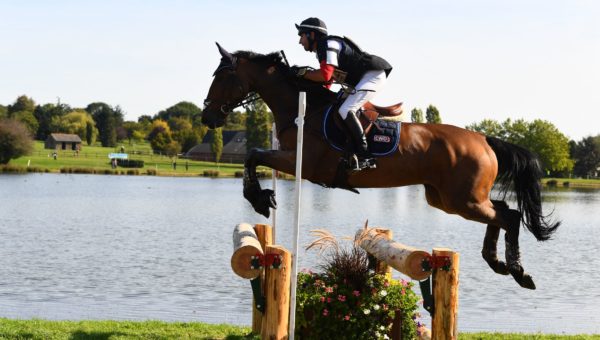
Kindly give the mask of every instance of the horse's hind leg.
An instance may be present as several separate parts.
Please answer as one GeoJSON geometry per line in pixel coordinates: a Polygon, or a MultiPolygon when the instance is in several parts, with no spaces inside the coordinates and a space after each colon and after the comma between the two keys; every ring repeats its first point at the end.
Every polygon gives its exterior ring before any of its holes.
{"type": "MultiPolygon", "coordinates": [[[[488,224],[487,227],[482,250],[482,255],[484,259],[492,269],[495,272],[502,275],[508,275],[509,271],[507,266],[505,262],[499,260],[497,256],[497,244],[499,236],[500,231],[500,227],[496,225],[488,224]]],[[[492,200],[493,205],[496,209],[501,208],[508,209],[508,205],[503,201],[496,201],[492,200]]]]}
{"type": "Polygon", "coordinates": [[[505,203],[503,206],[494,206],[504,222],[503,226],[506,231],[505,238],[505,252],[506,262],[509,272],[517,282],[524,288],[535,289],[535,284],[531,276],[525,272],[521,264],[519,245],[519,238],[521,214],[516,209],[509,209],[505,203]]]}

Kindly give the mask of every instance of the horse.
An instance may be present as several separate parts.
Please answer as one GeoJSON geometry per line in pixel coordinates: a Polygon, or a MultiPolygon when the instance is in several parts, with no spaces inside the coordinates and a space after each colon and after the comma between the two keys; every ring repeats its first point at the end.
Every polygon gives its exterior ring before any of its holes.
{"type": "Polygon", "coordinates": [[[295,174],[298,101],[298,90],[306,91],[307,97],[304,131],[302,178],[327,187],[340,187],[351,190],[355,188],[381,188],[423,184],[427,204],[445,212],[487,225],[482,250],[482,257],[495,273],[509,275],[523,288],[536,289],[533,279],[524,269],[521,263],[519,245],[519,230],[521,222],[539,241],[546,241],[555,233],[561,222],[549,220],[549,215],[543,215],[541,201],[541,178],[543,174],[538,157],[527,149],[493,137],[446,124],[402,123],[397,150],[388,156],[377,158],[377,168],[346,172],[344,182],[340,186],[339,175],[339,162],[342,152],[330,146],[323,135],[322,124],[325,109],[336,101],[336,94],[320,85],[292,76],[285,56],[280,53],[260,54],[249,51],[228,52],[217,43],[221,58],[204,103],[201,122],[211,129],[223,126],[228,113],[248,101],[249,95],[258,94],[272,111],[280,146],[279,150],[254,149],[248,152],[244,164],[243,194],[257,212],[268,217],[270,208],[277,208],[273,190],[261,188],[256,173],[256,166],[264,166],[289,174],[295,174]],[[505,261],[498,260],[497,245],[501,228],[505,233],[505,261]],[[510,188],[516,194],[517,208],[510,208],[505,199],[510,188]],[[492,188],[497,181],[500,191],[500,199],[490,198],[492,188]]]}

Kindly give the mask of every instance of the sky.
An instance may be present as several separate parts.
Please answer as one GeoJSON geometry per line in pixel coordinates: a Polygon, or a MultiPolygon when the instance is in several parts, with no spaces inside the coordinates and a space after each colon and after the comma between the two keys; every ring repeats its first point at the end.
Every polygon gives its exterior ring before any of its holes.
{"type": "Polygon", "coordinates": [[[218,1],[117,0],[87,1],[0,0],[0,105],[12,104],[20,94],[30,96],[39,104],[62,102],[78,108],[99,101],[123,108],[126,120],[135,120],[141,115],[153,115],[181,101],[190,101],[201,107],[220,59],[215,43],[217,41],[230,51],[249,50],[264,54],[284,49],[290,64],[318,66],[314,54],[305,52],[299,44],[295,24],[310,16],[317,16],[327,23],[330,34],[349,36],[365,50],[385,58],[394,68],[385,87],[373,101],[380,106],[403,101],[407,112],[416,107],[424,111],[430,103],[439,109],[443,122],[461,127],[487,119],[502,121],[506,119],[548,120],[570,139],[579,140],[587,136],[600,134],[600,0],[521,0],[315,1],[222,0],[218,1]]]}

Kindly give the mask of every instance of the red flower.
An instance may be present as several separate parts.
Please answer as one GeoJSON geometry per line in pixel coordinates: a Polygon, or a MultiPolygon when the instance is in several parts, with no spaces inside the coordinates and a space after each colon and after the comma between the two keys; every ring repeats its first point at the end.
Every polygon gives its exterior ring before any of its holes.
{"type": "Polygon", "coordinates": [[[346,296],[342,295],[338,295],[338,300],[342,302],[344,302],[346,300],[346,296]]]}
{"type": "Polygon", "coordinates": [[[358,297],[359,295],[360,297],[360,292],[356,290],[354,290],[353,293],[353,295],[358,297]]]}
{"type": "Polygon", "coordinates": [[[329,312],[327,309],[324,309],[322,314],[324,315],[322,316],[328,316],[329,312]]]}
{"type": "Polygon", "coordinates": [[[323,296],[321,296],[320,299],[321,302],[325,302],[325,297],[323,296]]]}

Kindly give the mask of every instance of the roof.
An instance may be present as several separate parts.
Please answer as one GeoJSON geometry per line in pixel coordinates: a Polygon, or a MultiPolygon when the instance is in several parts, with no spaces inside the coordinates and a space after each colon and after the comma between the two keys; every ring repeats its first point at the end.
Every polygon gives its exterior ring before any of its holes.
{"type": "MultiPolygon", "coordinates": [[[[242,130],[237,131],[223,131],[223,149],[222,154],[246,154],[246,131],[242,130]]],[[[187,152],[186,155],[212,153],[211,146],[214,134],[206,134],[203,139],[201,144],[196,145],[187,152]]]]}
{"type": "Polygon", "coordinates": [[[53,133],[49,136],[53,139],[58,142],[76,142],[81,143],[82,141],[80,137],[78,135],[74,134],[53,133]]]}

